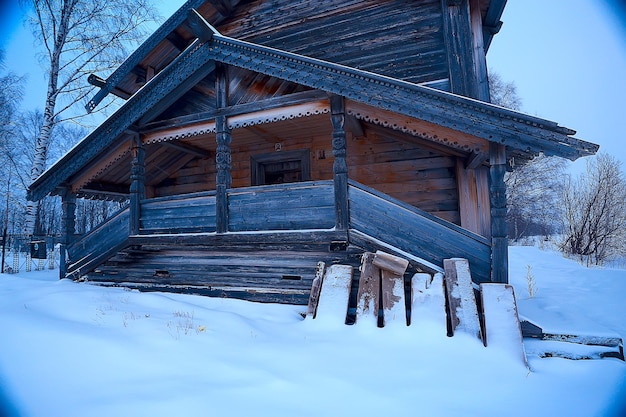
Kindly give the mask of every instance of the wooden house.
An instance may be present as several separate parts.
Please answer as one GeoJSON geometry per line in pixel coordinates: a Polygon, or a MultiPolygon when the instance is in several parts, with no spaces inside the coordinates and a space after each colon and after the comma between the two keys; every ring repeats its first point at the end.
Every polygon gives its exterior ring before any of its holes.
{"type": "Polygon", "coordinates": [[[572,137],[575,132],[544,119],[490,105],[485,53],[500,24],[504,0],[189,0],[106,80],[93,75],[89,82],[101,88],[88,105],[91,111],[109,93],[127,100],[119,109],[31,185],[27,196],[34,201],[50,194],[62,197],[65,258],[61,276],[139,288],[187,291],[268,301],[306,303],[317,262],[356,264],[364,251],[383,250],[410,259],[409,271],[439,271],[445,258],[467,258],[475,282],[507,282],[506,198],[503,177],[508,163],[528,160],[541,153],[573,159],[595,153],[598,146],[572,137]],[[75,198],[128,200],[127,207],[84,236],[74,235],[75,198]]]}

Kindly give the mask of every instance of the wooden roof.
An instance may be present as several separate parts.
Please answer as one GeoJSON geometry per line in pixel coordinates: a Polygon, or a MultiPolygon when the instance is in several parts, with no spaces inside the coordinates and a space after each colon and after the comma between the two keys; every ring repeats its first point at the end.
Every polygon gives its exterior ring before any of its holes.
{"type": "MultiPolygon", "coordinates": [[[[227,64],[241,73],[247,89],[256,83],[265,88],[265,99],[261,100],[264,110],[274,102],[276,106],[287,103],[299,94],[310,100],[312,96],[321,92],[337,94],[381,111],[407,116],[478,138],[505,144],[510,154],[527,158],[540,152],[572,159],[595,153],[599,146],[570,137],[575,132],[549,121],[475,100],[404,81],[224,36],[218,33],[198,15],[192,12],[190,21],[197,39],[167,67],[135,94],[116,112],[34,182],[28,190],[29,199],[39,199],[66,182],[79,171],[89,169],[94,160],[106,158],[116,161],[129,156],[122,149],[128,149],[128,143],[134,127],[141,126],[145,129],[169,123],[183,124],[214,118],[221,110],[215,109],[215,100],[211,88],[196,88],[211,79],[217,63],[227,64]],[[180,105],[193,102],[195,107],[190,109],[180,105]],[[191,94],[194,100],[185,100],[191,94]]],[[[232,107],[232,111],[247,112],[254,111],[255,101],[242,95],[232,107]]],[[[473,152],[482,150],[467,149],[473,152]]]]}
{"type": "Polygon", "coordinates": [[[191,10],[184,26],[194,40],[139,90],[131,95],[124,105],[35,181],[29,188],[28,199],[39,199],[49,193],[58,193],[57,187],[70,183],[76,188],[98,185],[95,189],[81,190],[88,193],[126,196],[128,191],[129,144],[131,136],[140,131],[146,143],[161,143],[168,147],[148,148],[146,160],[161,168],[146,183],[163,181],[194,158],[208,158],[214,151],[197,138],[214,134],[209,124],[219,114],[228,115],[235,127],[245,127],[257,137],[271,137],[273,128],[262,128],[256,125],[287,117],[282,113],[288,105],[296,117],[307,116],[311,122],[298,121],[300,129],[314,129],[329,94],[343,95],[349,102],[348,113],[353,118],[427,140],[431,144],[465,154],[486,154],[482,140],[506,144],[508,157],[527,159],[541,152],[573,159],[595,153],[599,146],[571,137],[575,132],[549,121],[422,85],[222,35],[196,12],[191,10]],[[228,109],[217,109],[215,95],[215,69],[217,65],[227,65],[231,78],[228,109]],[[444,137],[431,133],[432,125],[451,133],[444,137]],[[452,139],[456,134],[463,137],[463,147],[452,139]],[[254,112],[264,111],[261,120],[254,120],[254,112]],[[99,184],[89,184],[89,179],[101,176],[99,184]]]}
{"type": "MultiPolygon", "coordinates": [[[[226,36],[368,71],[416,83],[434,83],[445,88],[448,72],[442,21],[442,0],[272,0],[189,0],[151,36],[105,81],[93,75],[89,81],[101,89],[86,106],[91,112],[107,94],[112,93],[126,99],[136,92],[150,78],[171,63],[195,38],[187,17],[188,9],[195,8],[205,20],[226,36]]],[[[501,26],[500,19],[506,0],[477,0],[482,17],[485,52],[493,36],[501,26]]]]}

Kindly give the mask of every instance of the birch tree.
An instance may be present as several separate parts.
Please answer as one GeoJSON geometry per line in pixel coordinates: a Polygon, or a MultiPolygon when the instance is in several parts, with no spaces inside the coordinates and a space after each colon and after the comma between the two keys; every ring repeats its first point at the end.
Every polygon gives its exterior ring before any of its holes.
{"type": "MultiPolygon", "coordinates": [[[[93,93],[93,87],[89,86],[86,80],[89,73],[106,74],[118,66],[128,54],[128,49],[135,47],[147,34],[147,24],[157,19],[157,12],[148,0],[22,0],[25,6],[34,10],[30,20],[34,35],[42,49],[41,61],[47,76],[47,89],[43,112],[43,119],[36,143],[33,162],[29,180],[34,181],[45,169],[54,126],[64,121],[71,120],[78,122],[86,115],[82,106],[93,93]]],[[[37,202],[29,202],[26,210],[25,233],[31,236],[35,231],[35,223],[38,206],[37,202]]]]}

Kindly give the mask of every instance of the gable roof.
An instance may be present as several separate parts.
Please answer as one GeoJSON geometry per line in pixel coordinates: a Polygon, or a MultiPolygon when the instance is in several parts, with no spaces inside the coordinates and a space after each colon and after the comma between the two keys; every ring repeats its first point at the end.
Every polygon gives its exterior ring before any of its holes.
{"type": "Polygon", "coordinates": [[[575,131],[559,126],[553,122],[454,94],[340,65],[244,41],[222,36],[195,11],[191,11],[189,20],[197,38],[167,67],[153,78],[110,117],[30,185],[27,198],[36,200],[53,191],[100,154],[106,152],[137,124],[145,124],[157,116],[201,80],[212,72],[218,62],[246,69],[338,95],[385,110],[427,121],[490,141],[505,144],[508,149],[530,157],[541,152],[573,159],[595,153],[599,146],[571,137],[575,131]]]}
{"type": "MultiPolygon", "coordinates": [[[[339,55],[314,54],[310,47],[302,52],[299,47],[291,49],[285,45],[286,39],[292,39],[290,46],[303,44],[306,36],[316,38],[313,30],[321,19],[319,15],[291,16],[291,11],[296,8],[292,1],[287,2],[290,13],[283,13],[295,20],[288,24],[281,20],[280,25],[276,22],[277,13],[283,14],[280,10],[274,11],[274,4],[266,7],[262,0],[188,0],[105,80],[93,75],[89,77],[89,83],[101,88],[86,105],[87,111],[92,112],[108,94],[113,93],[125,99],[137,91],[146,77],[145,66],[165,66],[185,49],[193,38],[187,19],[187,10],[196,9],[210,23],[217,28],[224,22],[226,33],[233,37],[334,62],[340,62],[353,67],[363,68],[354,59],[349,62],[339,60],[345,53],[345,44],[338,49],[339,55]],[[285,30],[273,42],[266,28],[256,29],[260,22],[252,15],[266,12],[271,7],[270,22],[264,22],[262,26],[284,26],[285,30]],[[236,15],[256,20],[239,25],[236,15]]],[[[377,67],[389,69],[406,66],[409,61],[411,66],[422,65],[431,67],[431,82],[439,81],[438,85],[447,86],[444,80],[437,78],[434,63],[433,50],[413,49],[394,50],[388,46],[391,41],[393,45],[415,43],[413,38],[419,38],[421,43],[436,35],[436,22],[441,20],[441,16],[433,14],[433,7],[441,9],[441,0],[430,0],[434,4],[424,7],[404,4],[404,9],[396,11],[399,5],[391,5],[391,9],[373,10],[359,14],[354,10],[368,1],[346,0],[338,4],[352,17],[347,19],[339,15],[330,22],[322,23],[322,33],[333,33],[333,41],[341,36],[336,30],[350,31],[347,42],[355,44],[356,29],[345,22],[372,20],[378,23],[366,25],[379,37],[385,38],[383,51],[377,50],[378,54],[392,54],[395,58],[378,56],[374,61],[368,53],[361,53],[360,60],[366,59],[366,65],[376,61],[377,67]],[[391,35],[391,28],[395,31],[406,32],[404,40],[391,35]],[[424,32],[415,32],[417,26],[425,26],[424,32]],[[384,17],[388,22],[385,28],[379,20],[384,17]],[[389,17],[389,12],[394,12],[397,17],[389,17]]],[[[485,54],[494,35],[499,31],[502,24],[500,20],[507,0],[478,0],[482,17],[485,54]]],[[[333,2],[326,1],[322,4],[309,0],[313,9],[320,13],[333,2]]],[[[329,48],[330,40],[319,46],[320,52],[329,48]]],[[[372,39],[367,38],[363,41],[368,45],[373,43],[372,39]]],[[[386,73],[367,67],[371,72],[386,73]]],[[[395,68],[391,76],[398,79],[395,68]]],[[[445,61],[443,54],[439,59],[445,61]]],[[[281,16],[282,20],[290,18],[281,16]]],[[[426,43],[432,44],[432,39],[426,43]]]]}

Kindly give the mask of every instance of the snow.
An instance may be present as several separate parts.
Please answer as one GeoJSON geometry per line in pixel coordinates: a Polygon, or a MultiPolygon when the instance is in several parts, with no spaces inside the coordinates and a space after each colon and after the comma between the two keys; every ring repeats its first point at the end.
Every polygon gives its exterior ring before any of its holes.
{"type": "MultiPolygon", "coordinates": [[[[575,361],[559,358],[541,358],[529,353],[530,369],[504,349],[484,347],[479,339],[460,333],[449,339],[440,323],[421,321],[418,330],[411,327],[375,328],[368,326],[346,326],[301,317],[307,306],[261,304],[244,301],[164,293],[143,293],[56,279],[58,271],[42,271],[0,276],[0,416],[235,416],[244,415],[267,416],[416,416],[626,416],[626,363],[614,358],[575,361]]],[[[510,248],[511,282],[515,288],[520,314],[556,332],[616,335],[626,339],[626,271],[583,267],[552,252],[532,247],[510,248]],[[526,289],[527,265],[531,265],[538,290],[532,299],[526,289]]]]}

